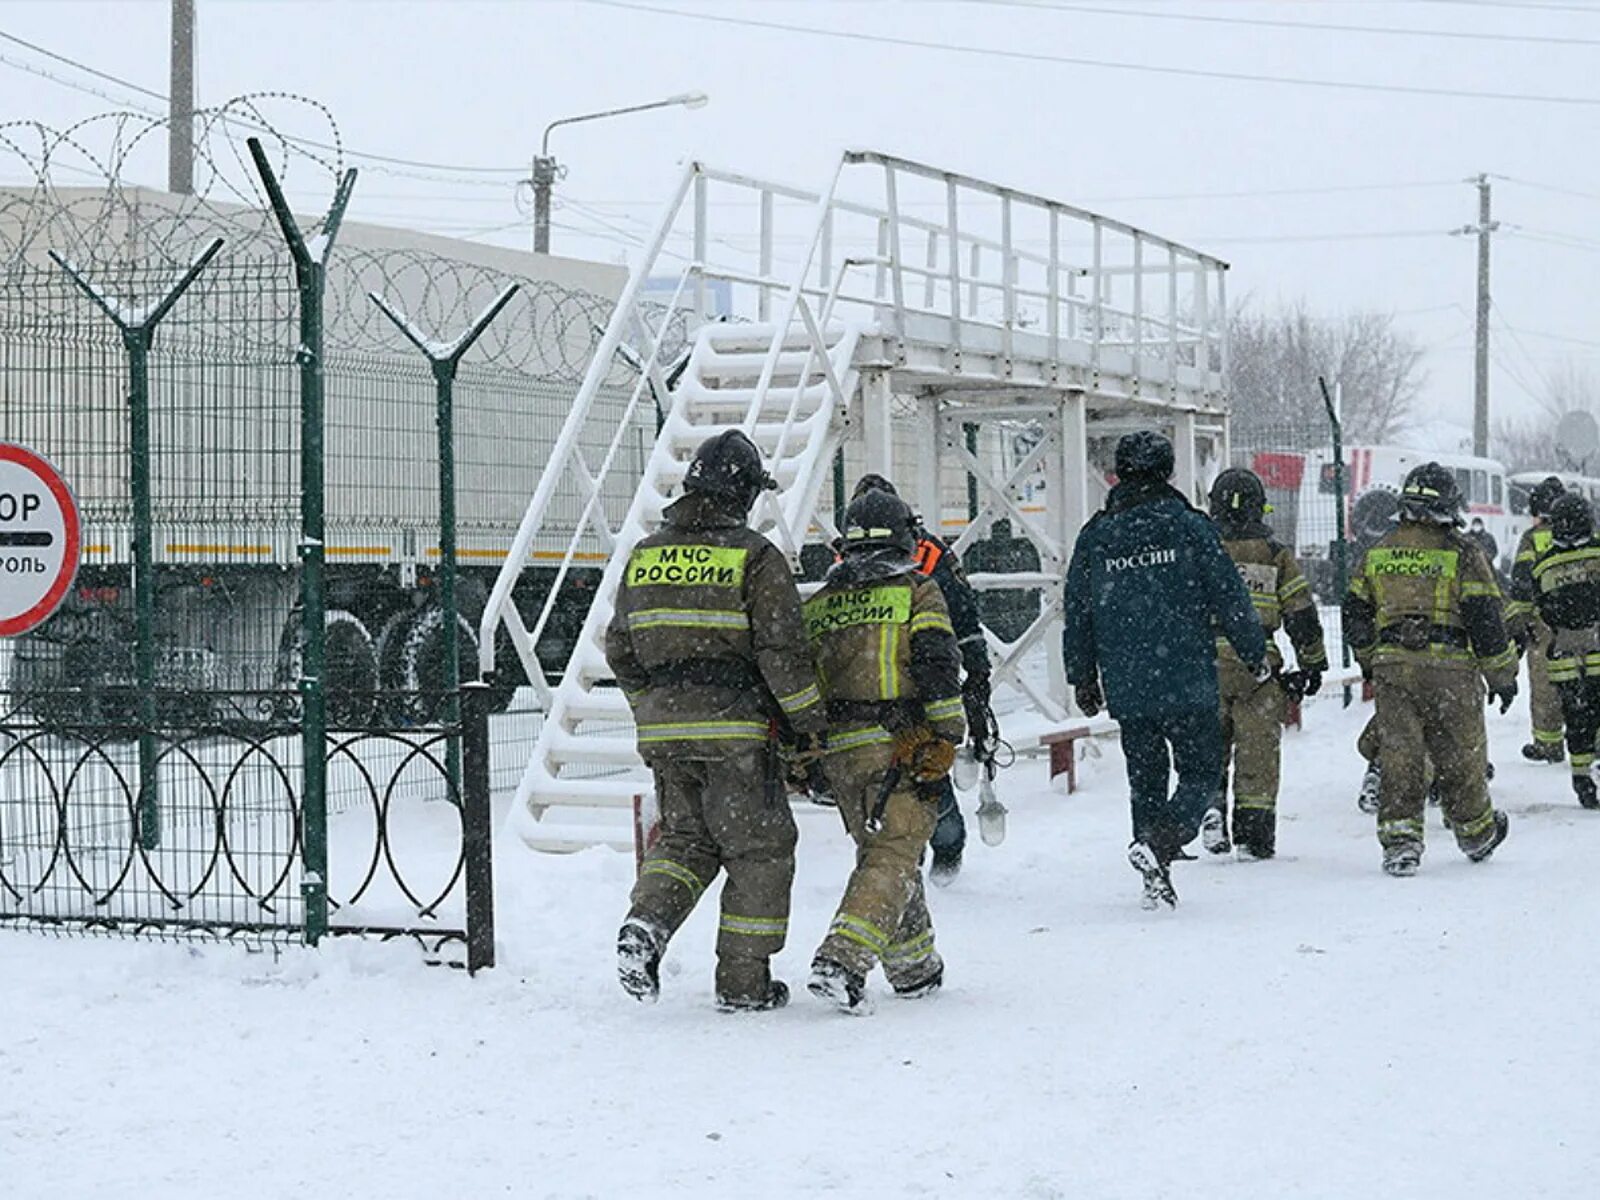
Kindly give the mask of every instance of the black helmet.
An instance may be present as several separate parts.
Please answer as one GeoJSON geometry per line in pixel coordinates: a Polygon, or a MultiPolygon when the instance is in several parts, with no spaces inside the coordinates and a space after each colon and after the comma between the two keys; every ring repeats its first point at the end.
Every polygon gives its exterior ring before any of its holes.
{"type": "Polygon", "coordinates": [[[1140,478],[1162,481],[1170,479],[1174,471],[1175,459],[1172,443],[1163,435],[1151,430],[1141,430],[1124,435],[1118,442],[1115,451],[1115,471],[1119,481],[1140,478]]]}
{"type": "Polygon", "coordinates": [[[852,501],[847,508],[842,548],[844,554],[887,548],[899,550],[909,558],[916,550],[915,521],[909,507],[892,492],[869,490],[852,501]]]}
{"type": "Polygon", "coordinates": [[[1414,467],[1405,478],[1399,502],[1399,513],[1402,520],[1447,525],[1460,524],[1460,514],[1464,504],[1454,472],[1432,461],[1414,467]]]}
{"type": "Polygon", "coordinates": [[[1361,493],[1354,501],[1351,511],[1351,535],[1356,541],[1368,544],[1376,542],[1392,530],[1398,511],[1398,496],[1392,487],[1379,485],[1361,493]]]}
{"type": "Polygon", "coordinates": [[[1553,475],[1545,478],[1531,489],[1528,496],[1528,510],[1532,517],[1547,517],[1553,515],[1553,506],[1566,492],[1565,486],[1559,478],[1553,475]]]}
{"type": "Polygon", "coordinates": [[[1564,493],[1552,506],[1549,512],[1549,522],[1553,541],[1558,545],[1565,547],[1577,546],[1589,540],[1593,533],[1593,515],[1589,505],[1582,497],[1571,493],[1564,493]]]}
{"type": "Polygon", "coordinates": [[[1268,510],[1265,491],[1261,480],[1251,471],[1241,468],[1228,468],[1219,474],[1211,487],[1209,495],[1210,515],[1222,526],[1242,526],[1259,523],[1268,510]]]}
{"type": "Polygon", "coordinates": [[[875,473],[863,474],[856,484],[851,496],[852,501],[871,491],[880,491],[885,492],[892,496],[897,496],[898,492],[893,483],[883,476],[875,473]]]}
{"type": "Polygon", "coordinates": [[[777,484],[765,471],[759,450],[744,432],[734,429],[714,436],[699,445],[690,464],[683,483],[684,491],[709,495],[730,501],[742,512],[748,513],[760,491],[776,488],[777,484]]]}

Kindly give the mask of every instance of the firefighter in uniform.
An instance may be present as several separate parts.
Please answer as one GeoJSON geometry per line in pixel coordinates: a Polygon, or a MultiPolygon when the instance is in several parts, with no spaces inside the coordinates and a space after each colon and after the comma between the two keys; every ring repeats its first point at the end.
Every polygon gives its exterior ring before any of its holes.
{"type": "Polygon", "coordinates": [[[1537,591],[1531,572],[1535,559],[1549,550],[1552,539],[1548,522],[1554,505],[1567,492],[1560,478],[1549,476],[1533,487],[1528,496],[1528,509],[1534,523],[1521,535],[1514,559],[1509,601],[1505,610],[1508,633],[1527,659],[1532,740],[1521,749],[1524,757],[1532,761],[1558,763],[1563,758],[1563,706],[1550,677],[1547,654],[1551,633],[1535,606],[1537,591]]]}
{"type": "Polygon", "coordinates": [[[1219,528],[1223,546],[1239,570],[1267,637],[1267,660],[1274,678],[1259,682],[1222,635],[1217,637],[1217,659],[1224,747],[1224,776],[1216,805],[1207,812],[1201,828],[1203,844],[1211,853],[1224,854],[1236,845],[1241,859],[1266,859],[1274,855],[1281,738],[1287,700],[1316,694],[1328,665],[1319,616],[1309,584],[1290,551],[1276,540],[1264,519],[1268,509],[1261,479],[1247,469],[1231,468],[1220,473],[1210,490],[1210,511],[1219,528]],[[1282,656],[1272,635],[1281,627],[1288,633],[1299,667],[1293,672],[1282,672],[1282,656]],[[1227,808],[1227,763],[1233,763],[1233,810],[1230,836],[1227,808]]]}
{"type": "Polygon", "coordinates": [[[1595,760],[1596,731],[1600,726],[1600,539],[1595,539],[1592,512],[1583,497],[1565,493],[1549,510],[1548,542],[1530,566],[1539,618],[1550,633],[1545,667],[1560,699],[1574,790],[1582,807],[1589,809],[1600,807],[1592,771],[1595,760]]]}
{"type": "Polygon", "coordinates": [[[1378,826],[1384,870],[1394,876],[1414,875],[1420,864],[1424,839],[1425,758],[1432,761],[1444,814],[1462,850],[1472,862],[1487,859],[1508,833],[1508,818],[1492,806],[1486,786],[1486,737],[1482,703],[1486,680],[1489,699],[1508,709],[1516,694],[1516,654],[1504,632],[1501,597],[1491,565],[1460,531],[1462,500],[1453,472],[1432,461],[1414,468],[1403,483],[1398,528],[1366,551],[1342,605],[1345,637],[1374,686],[1381,769],[1378,826]]]}
{"type": "Polygon", "coordinates": [[[805,630],[815,650],[830,728],[825,770],[845,825],[857,847],[856,863],[838,910],[813,960],[809,990],[846,1011],[866,1011],[865,976],[880,962],[896,994],[910,999],[930,994],[943,983],[943,963],[936,949],[919,864],[935,825],[942,787],[964,733],[959,650],[941,590],[915,566],[915,520],[906,504],[890,492],[868,490],[848,507],[841,555],[819,592],[804,604],[805,630]]]}
{"type": "MultiPolygon", "coordinates": [[[[947,543],[918,524],[915,530],[916,545],[913,557],[919,573],[931,579],[938,586],[948,608],[963,665],[962,692],[969,735],[975,753],[980,759],[994,750],[989,738],[992,731],[990,665],[977,595],[947,543]]],[[[930,881],[946,886],[960,871],[966,838],[965,822],[949,777],[942,782],[938,821],[930,845],[931,852],[930,881]]],[[[899,495],[891,482],[879,474],[866,474],[856,483],[852,500],[874,490],[899,495]]]]}
{"type": "Polygon", "coordinates": [[[755,445],[740,431],[728,431],[701,444],[687,471],[682,496],[665,509],[663,528],[641,540],[628,557],[606,638],[606,658],[635,715],[639,752],[653,771],[661,818],[661,836],[644,861],[618,941],[618,971],[623,988],[638,999],[652,1002],[659,993],[659,963],[668,941],[721,871],[726,871],[717,944],[716,994],[724,1011],[770,1009],[787,1003],[787,987],[770,977],[769,960],[786,942],[797,835],[778,764],[776,734],[784,734],[793,766],[820,758],[827,725],[793,576],[780,550],[745,524],[759,491],[773,486],[755,445]]]}

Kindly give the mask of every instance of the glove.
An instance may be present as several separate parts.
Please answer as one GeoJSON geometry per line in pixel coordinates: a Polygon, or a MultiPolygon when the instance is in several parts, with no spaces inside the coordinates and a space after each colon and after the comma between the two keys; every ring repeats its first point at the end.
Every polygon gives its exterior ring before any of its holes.
{"type": "Polygon", "coordinates": [[[1298,701],[1309,695],[1314,695],[1320,689],[1322,676],[1320,671],[1303,669],[1284,673],[1279,676],[1279,681],[1287,696],[1293,701],[1298,701]]]}
{"type": "Polygon", "coordinates": [[[1251,669],[1252,675],[1256,683],[1264,683],[1272,677],[1273,671],[1272,667],[1268,661],[1264,659],[1251,669]]]}
{"type": "Polygon", "coordinates": [[[893,762],[908,771],[917,783],[932,783],[944,778],[953,766],[956,750],[955,743],[934,734],[925,726],[918,725],[894,735],[893,762]]]}
{"type": "Polygon", "coordinates": [[[1517,647],[1519,656],[1526,656],[1534,641],[1532,628],[1522,627],[1511,633],[1511,639],[1517,647]]]}
{"type": "Polygon", "coordinates": [[[1101,711],[1104,701],[1100,686],[1096,680],[1090,680],[1076,686],[1074,690],[1077,705],[1086,717],[1094,717],[1101,711]]]}
{"type": "Polygon", "coordinates": [[[782,747],[786,782],[792,790],[807,793],[814,792],[824,779],[821,773],[821,761],[826,749],[826,734],[805,733],[799,735],[782,747]]]}
{"type": "Polygon", "coordinates": [[[1500,701],[1500,714],[1506,713],[1518,694],[1518,687],[1515,676],[1500,682],[1488,682],[1487,703],[1492,705],[1496,700],[1500,701]]]}

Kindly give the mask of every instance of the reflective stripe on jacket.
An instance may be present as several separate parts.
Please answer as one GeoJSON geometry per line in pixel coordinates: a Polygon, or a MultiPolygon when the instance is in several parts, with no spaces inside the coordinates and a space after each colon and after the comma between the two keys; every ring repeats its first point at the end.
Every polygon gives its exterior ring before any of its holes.
{"type": "MultiPolygon", "coordinates": [[[[816,651],[821,687],[827,700],[862,704],[883,703],[901,706],[901,711],[929,725],[936,734],[959,743],[966,726],[960,696],[960,656],[941,589],[925,577],[907,572],[860,584],[829,582],[803,606],[806,633],[816,651]]],[[[830,752],[887,741],[889,734],[881,723],[847,722],[830,734],[830,752]]]]}
{"type": "Polygon", "coordinates": [[[738,745],[767,741],[777,720],[787,722],[795,732],[822,732],[827,724],[801,616],[798,592],[786,560],[776,547],[707,497],[690,493],[667,507],[665,527],[641,540],[629,553],[606,635],[606,659],[633,708],[642,753],[691,753],[713,757],[738,745]]]}

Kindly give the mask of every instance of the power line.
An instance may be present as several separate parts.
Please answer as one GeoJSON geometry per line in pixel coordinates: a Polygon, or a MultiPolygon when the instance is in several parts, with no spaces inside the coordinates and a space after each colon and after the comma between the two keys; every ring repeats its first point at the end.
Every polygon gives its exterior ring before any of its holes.
{"type": "Polygon", "coordinates": [[[1298,21],[1248,17],[1224,16],[1187,12],[1164,12],[1059,2],[1055,0],[966,0],[970,3],[1000,7],[1069,12],[1119,17],[1318,32],[1337,32],[1395,36],[1414,36],[1486,42],[1584,46],[1600,46],[1600,38],[1491,33],[1487,32],[1341,24],[1317,21],[1298,21]]]}
{"type": "Polygon", "coordinates": [[[761,29],[867,43],[995,58],[1238,82],[1269,83],[1342,90],[1441,97],[1600,107],[1600,98],[1439,88],[1414,85],[1361,83],[1355,81],[1269,75],[1047,54],[1041,52],[970,46],[854,31],[826,29],[789,23],[682,10],[624,0],[588,0],[592,4],[623,10],[709,23],[761,29]]]}
{"type": "MultiPolygon", "coordinates": [[[[310,138],[285,136],[284,140],[326,151],[338,152],[352,158],[378,163],[424,170],[474,175],[502,175],[510,177],[506,183],[525,173],[519,168],[468,166],[427,162],[359,151],[347,147],[330,145],[310,138]]],[[[0,38],[90,75],[165,104],[169,98],[164,94],[103,71],[0,29],[0,38]]],[[[64,79],[17,60],[0,56],[0,62],[115,103],[127,104],[127,101],[64,79]]],[[[146,108],[136,110],[152,116],[165,116],[146,108]]],[[[250,126],[249,122],[230,117],[231,121],[250,126]]]]}
{"type": "Polygon", "coordinates": [[[1593,201],[1600,201],[1600,194],[1583,191],[1563,186],[1539,182],[1517,177],[1498,175],[1495,178],[1526,187],[1593,201]]]}

